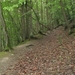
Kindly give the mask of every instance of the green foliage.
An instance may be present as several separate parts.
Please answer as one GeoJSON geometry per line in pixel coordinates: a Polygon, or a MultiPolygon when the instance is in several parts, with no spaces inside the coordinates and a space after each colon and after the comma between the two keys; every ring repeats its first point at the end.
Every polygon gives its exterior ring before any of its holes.
{"type": "MultiPolygon", "coordinates": [[[[75,19],[75,9],[74,0],[4,0],[2,2],[1,0],[3,11],[3,15],[5,20],[6,28],[8,36],[9,44],[7,45],[9,45],[8,47],[5,47],[5,50],[9,50],[9,47],[10,46],[10,47],[17,45],[22,42],[27,40],[26,39],[28,39],[32,36],[37,35],[39,32],[40,31],[44,32],[48,30],[48,29],[52,30],[54,28],[58,27],[60,25],[66,24],[66,20],[65,22],[64,17],[62,10],[62,7],[60,3],[60,1],[62,1],[62,5],[64,6],[64,11],[66,15],[67,19],[69,22],[70,24],[70,21],[75,19]],[[21,36],[25,36],[23,37],[21,36]],[[23,39],[23,38],[24,38],[24,41],[23,39]],[[25,38],[24,37],[27,37],[25,38]]],[[[2,45],[4,48],[4,44],[5,42],[3,40],[3,38],[2,39],[2,45]]],[[[1,36],[3,37],[4,37],[5,36],[1,36]]]]}

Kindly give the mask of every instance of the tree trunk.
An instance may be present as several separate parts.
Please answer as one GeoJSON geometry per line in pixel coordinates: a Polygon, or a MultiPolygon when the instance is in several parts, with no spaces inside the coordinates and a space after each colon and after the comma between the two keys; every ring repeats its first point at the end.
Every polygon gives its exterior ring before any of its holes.
{"type": "MultiPolygon", "coordinates": [[[[3,14],[2,10],[3,12],[1,2],[0,4],[0,23],[2,28],[4,39],[4,43],[3,44],[5,49],[8,45],[8,36],[6,26],[3,14]]],[[[1,34],[0,33],[0,35],[1,35],[1,34]]],[[[0,37],[0,39],[1,39],[1,38],[0,37]]]]}
{"type": "MultiPolygon", "coordinates": [[[[41,23],[43,24],[43,0],[41,0],[41,23]]],[[[41,27],[41,31],[43,29],[43,25],[42,24],[41,27]]]]}
{"type": "Polygon", "coordinates": [[[67,19],[67,18],[64,7],[62,0],[60,0],[60,4],[62,11],[64,19],[66,22],[66,23],[65,27],[69,28],[67,29],[70,30],[69,23],[67,19]]]}
{"type": "MultiPolygon", "coordinates": [[[[38,4],[38,0],[35,0],[36,4],[36,12],[39,18],[39,13],[38,4]]],[[[36,32],[37,34],[40,29],[40,25],[36,19],[36,30],[37,28],[36,32]]]]}
{"type": "Polygon", "coordinates": [[[31,8],[32,8],[32,1],[31,0],[29,1],[29,0],[26,0],[26,6],[25,7],[26,7],[26,12],[29,12],[29,13],[26,14],[26,39],[29,39],[30,38],[31,30],[32,29],[32,11],[31,11],[31,8]],[[31,8],[30,8],[31,7],[31,8]],[[30,12],[29,11],[30,11],[30,12]]]}
{"type": "Polygon", "coordinates": [[[25,41],[26,37],[26,24],[25,19],[25,15],[23,15],[25,13],[26,11],[25,12],[25,7],[24,2],[21,7],[21,16],[22,14],[23,16],[21,18],[21,33],[22,41],[25,41]]]}

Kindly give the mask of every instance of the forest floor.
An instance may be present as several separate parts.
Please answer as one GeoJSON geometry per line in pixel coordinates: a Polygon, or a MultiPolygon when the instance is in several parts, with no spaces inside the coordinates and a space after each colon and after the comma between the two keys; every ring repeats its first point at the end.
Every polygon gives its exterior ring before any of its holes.
{"type": "MultiPolygon", "coordinates": [[[[10,67],[4,72],[6,73],[2,72],[5,73],[1,75],[75,75],[75,38],[73,36],[69,35],[68,35],[66,31],[64,31],[63,27],[58,27],[60,28],[55,29],[49,33],[49,31],[46,36],[45,36],[41,39],[39,39],[35,41],[35,40],[30,43],[26,45],[24,44],[15,48],[14,53],[12,55],[12,63],[10,67]]],[[[9,64],[8,62],[6,65],[9,64]]]]}

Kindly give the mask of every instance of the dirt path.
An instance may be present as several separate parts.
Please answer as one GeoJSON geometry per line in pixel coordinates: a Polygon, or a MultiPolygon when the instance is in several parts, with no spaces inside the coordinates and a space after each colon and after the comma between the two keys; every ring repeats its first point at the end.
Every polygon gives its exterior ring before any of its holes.
{"type": "Polygon", "coordinates": [[[39,40],[35,41],[29,45],[25,46],[27,45],[22,45],[16,48],[16,51],[13,53],[16,54],[12,57],[14,58],[13,61],[14,62],[14,60],[18,62],[15,62],[16,64],[12,66],[9,68],[8,69],[3,75],[75,75],[75,39],[72,37],[68,35],[67,34],[63,29],[64,28],[60,27],[54,30],[50,33],[48,33],[48,35],[39,40]],[[14,59],[17,58],[19,60],[14,59]]]}
{"type": "Polygon", "coordinates": [[[18,46],[14,48],[14,51],[7,53],[6,56],[0,57],[0,75],[3,74],[4,70],[5,72],[7,68],[8,70],[8,67],[13,67],[11,66],[18,62],[21,57],[22,59],[22,55],[24,55],[24,54],[28,49],[28,51],[32,50],[32,47],[28,47],[27,49],[27,46],[31,45],[36,41],[34,40],[35,41],[30,41],[25,44],[18,46]]]}

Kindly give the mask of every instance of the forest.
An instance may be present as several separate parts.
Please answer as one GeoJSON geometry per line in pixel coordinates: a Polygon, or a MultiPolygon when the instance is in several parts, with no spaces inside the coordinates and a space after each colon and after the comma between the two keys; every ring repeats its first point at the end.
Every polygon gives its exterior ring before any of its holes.
{"type": "Polygon", "coordinates": [[[75,0],[0,0],[0,75],[75,75],[75,0]]]}
{"type": "Polygon", "coordinates": [[[66,29],[67,29],[69,34],[71,34],[75,32],[75,28],[74,30],[75,24],[75,4],[74,6],[75,1],[73,0],[4,0],[0,1],[0,51],[4,51],[10,49],[14,46],[15,46],[21,43],[27,41],[25,40],[30,40],[32,38],[37,38],[35,37],[37,34],[41,34],[43,35],[46,31],[51,30],[60,26],[63,26],[65,30],[66,29]]]}

